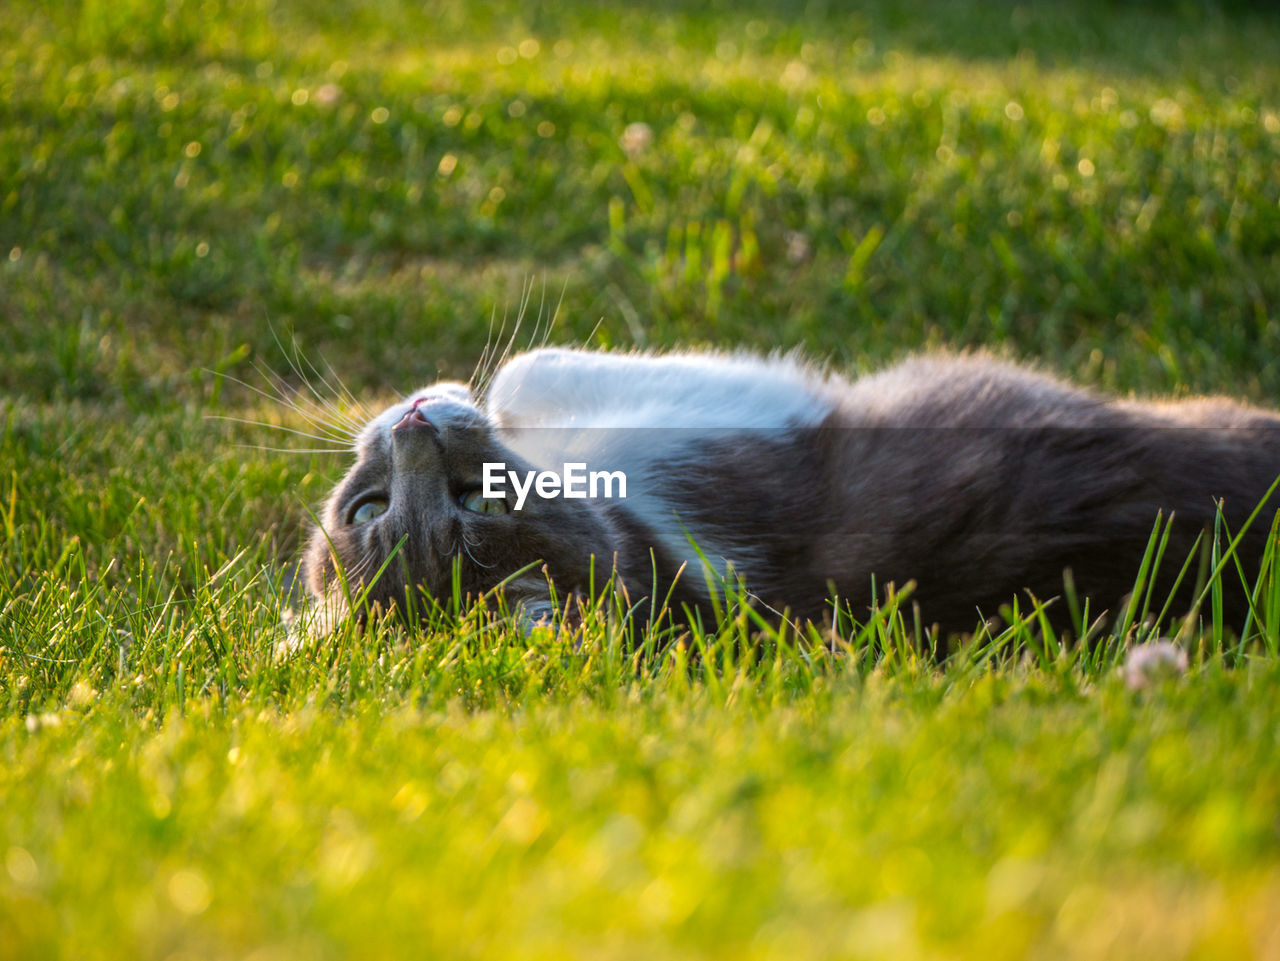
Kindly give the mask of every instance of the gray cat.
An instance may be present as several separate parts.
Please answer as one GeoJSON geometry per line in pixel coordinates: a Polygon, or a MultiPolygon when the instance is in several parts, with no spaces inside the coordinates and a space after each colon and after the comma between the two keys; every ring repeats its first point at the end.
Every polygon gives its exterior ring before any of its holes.
{"type": "MultiPolygon", "coordinates": [[[[851,382],[790,359],[721,354],[628,355],[544,348],[515,357],[499,369],[482,398],[460,383],[437,383],[388,408],[365,427],[356,443],[357,462],[329,497],[305,555],[307,588],[329,613],[345,614],[345,598],[367,592],[368,607],[405,611],[454,592],[477,598],[501,584],[508,607],[536,618],[551,612],[551,598],[585,594],[615,576],[632,600],[655,594],[676,612],[705,610],[710,580],[740,578],[762,608],[817,622],[830,616],[833,597],[864,616],[877,588],[912,581],[923,622],[947,634],[970,631],[1018,594],[1046,600],[1063,593],[1065,570],[1095,612],[1116,607],[1132,588],[1158,512],[1176,513],[1155,596],[1161,600],[1222,499],[1226,525],[1237,532],[1280,474],[1280,415],[1215,397],[1166,402],[1107,398],[1026,368],[978,355],[925,355],[851,382]]],[[[1241,542],[1238,555],[1249,577],[1256,573],[1278,499],[1273,497],[1241,542]]],[[[1238,626],[1248,608],[1239,586],[1227,594],[1227,614],[1238,626]]],[[[1181,597],[1188,601],[1194,563],[1181,597]]]]}

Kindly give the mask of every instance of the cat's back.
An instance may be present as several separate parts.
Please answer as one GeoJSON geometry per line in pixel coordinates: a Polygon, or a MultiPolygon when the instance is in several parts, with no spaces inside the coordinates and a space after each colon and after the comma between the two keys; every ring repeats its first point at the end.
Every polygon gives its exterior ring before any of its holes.
{"type": "Polygon", "coordinates": [[[880,371],[865,375],[848,384],[841,396],[841,413],[861,426],[917,428],[1002,428],[1052,425],[1081,427],[1113,423],[1118,414],[1107,398],[1030,366],[1016,363],[985,353],[934,352],[914,355],[880,371]]]}

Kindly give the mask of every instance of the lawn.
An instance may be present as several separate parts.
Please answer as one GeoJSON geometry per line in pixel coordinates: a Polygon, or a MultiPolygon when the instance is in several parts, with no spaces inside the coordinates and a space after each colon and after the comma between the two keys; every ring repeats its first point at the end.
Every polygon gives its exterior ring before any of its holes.
{"type": "Polygon", "coordinates": [[[1206,621],[1177,635],[1191,658],[1187,675],[1135,692],[1119,673],[1129,646],[1156,630],[1115,628],[1087,649],[1047,634],[1024,598],[1010,629],[940,654],[922,651],[905,610],[878,610],[831,646],[802,635],[757,635],[743,616],[663,651],[637,650],[615,620],[592,620],[580,638],[519,631],[472,614],[423,630],[346,631],[301,650],[285,645],[291,569],[310,515],[346,461],[317,447],[275,386],[337,398],[337,378],[369,408],[439,377],[466,377],[495,336],[597,346],[798,348],[854,375],[926,346],[986,347],[1119,393],[1217,392],[1276,406],[1280,389],[1280,17],[1246,4],[907,2],[556,4],[307,0],[9,0],[0,19],[0,959],[671,958],[1280,958],[1280,577],[1263,578],[1260,617],[1242,640],[1206,621]]]}

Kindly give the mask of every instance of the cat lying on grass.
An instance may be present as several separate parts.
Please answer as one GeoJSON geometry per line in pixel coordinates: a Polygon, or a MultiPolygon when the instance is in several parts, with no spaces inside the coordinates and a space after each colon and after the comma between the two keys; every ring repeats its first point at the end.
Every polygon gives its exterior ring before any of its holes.
{"type": "MultiPolygon", "coordinates": [[[[1209,544],[1216,519],[1222,552],[1241,531],[1234,555],[1250,584],[1258,569],[1277,504],[1274,483],[1280,473],[1280,414],[1217,398],[1149,402],[1106,397],[1032,370],[981,355],[926,354],[853,382],[787,358],[708,353],[651,355],[540,348],[501,366],[481,395],[456,382],[418,390],[372,419],[355,439],[356,462],[325,503],[303,561],[307,589],[329,614],[427,610],[433,598],[503,596],[506,608],[536,619],[605,585],[661,603],[678,618],[707,610],[708,590],[739,581],[760,609],[802,620],[829,620],[835,602],[863,616],[887,586],[912,583],[922,622],[946,634],[969,632],[1017,595],[1045,601],[1064,594],[1064,572],[1073,604],[1051,605],[1060,614],[1087,596],[1095,613],[1117,608],[1132,589],[1159,514],[1172,515],[1154,596],[1162,600],[1174,589],[1184,612],[1191,603],[1199,564],[1182,562],[1209,544]]],[[[1239,627],[1250,604],[1233,561],[1223,578],[1227,619],[1239,627]]]]}

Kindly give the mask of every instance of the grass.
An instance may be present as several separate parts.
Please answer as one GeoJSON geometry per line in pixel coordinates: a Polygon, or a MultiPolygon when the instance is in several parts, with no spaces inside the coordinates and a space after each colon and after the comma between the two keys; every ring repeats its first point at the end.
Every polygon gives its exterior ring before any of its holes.
{"type": "Polygon", "coordinates": [[[839,651],[789,635],[740,644],[753,626],[741,617],[664,654],[628,649],[616,620],[593,622],[579,641],[463,621],[417,632],[342,633],[317,647],[281,653],[284,583],[308,513],[343,468],[339,457],[273,451],[307,442],[219,417],[303,425],[237,382],[266,386],[258,364],[292,372],[280,339],[327,363],[370,404],[441,376],[467,376],[495,322],[556,311],[555,340],[599,345],[800,347],[854,373],[926,345],[988,346],[1119,392],[1220,392],[1273,405],[1280,392],[1280,21],[1248,6],[1073,3],[655,4],[644,6],[224,0],[10,3],[0,10],[0,877],[0,959],[75,957],[322,959],[342,957],[1267,958],[1280,953],[1280,753],[1276,750],[1280,577],[1264,577],[1249,637],[1221,633],[1206,593],[1203,626],[1179,636],[1193,662],[1186,678],[1132,693],[1117,672],[1142,618],[1086,651],[1047,636],[1023,597],[1012,627],[939,661],[922,653],[909,617],[891,608],[847,629],[839,651]]]}

